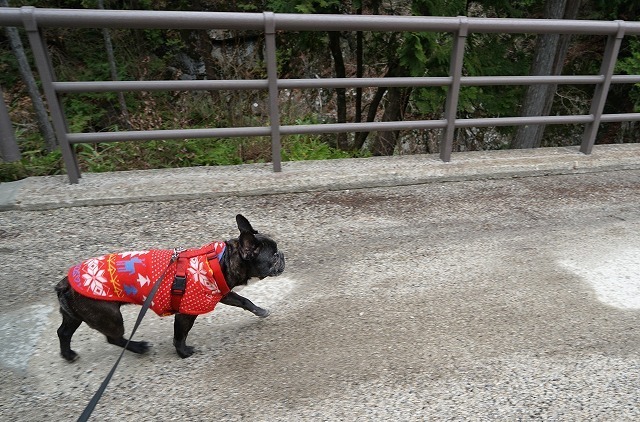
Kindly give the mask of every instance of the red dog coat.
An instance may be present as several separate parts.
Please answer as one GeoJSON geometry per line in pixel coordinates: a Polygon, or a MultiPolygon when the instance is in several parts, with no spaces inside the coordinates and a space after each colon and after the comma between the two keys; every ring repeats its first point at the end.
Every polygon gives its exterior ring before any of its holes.
{"type": "Polygon", "coordinates": [[[178,265],[176,261],[169,265],[174,250],[134,251],[107,255],[87,260],[71,268],[68,273],[68,278],[73,289],[85,296],[97,299],[142,304],[164,270],[168,268],[164,278],[151,304],[151,309],[161,316],[171,315],[176,312],[193,315],[203,314],[213,311],[217,304],[229,291],[219,264],[226,247],[225,242],[215,242],[198,249],[189,249],[180,253],[180,264],[186,278],[186,287],[177,310],[172,308],[171,289],[178,265]]]}

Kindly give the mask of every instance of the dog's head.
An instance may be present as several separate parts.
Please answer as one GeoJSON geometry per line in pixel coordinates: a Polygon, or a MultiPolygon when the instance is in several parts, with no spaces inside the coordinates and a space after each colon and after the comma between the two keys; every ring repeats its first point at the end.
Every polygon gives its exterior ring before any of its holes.
{"type": "Polygon", "coordinates": [[[283,252],[278,250],[277,243],[268,236],[260,234],[253,229],[249,221],[243,215],[237,214],[236,220],[240,235],[238,241],[239,246],[238,251],[244,267],[249,277],[256,277],[260,279],[267,277],[280,275],[284,271],[285,265],[285,261],[283,252]]]}

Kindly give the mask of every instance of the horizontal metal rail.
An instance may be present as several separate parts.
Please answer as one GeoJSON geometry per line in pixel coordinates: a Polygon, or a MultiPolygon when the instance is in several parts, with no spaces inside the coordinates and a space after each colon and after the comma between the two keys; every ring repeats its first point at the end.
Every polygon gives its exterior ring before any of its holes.
{"type": "Polygon", "coordinates": [[[209,138],[224,137],[237,137],[270,136],[270,127],[247,127],[243,128],[215,128],[193,129],[155,130],[137,131],[115,132],[79,133],[68,133],[69,142],[73,144],[84,143],[118,142],[123,141],[141,141],[167,139],[209,138]]]}
{"type": "Polygon", "coordinates": [[[85,82],[53,82],[52,85],[57,92],[64,93],[110,92],[162,91],[195,91],[218,90],[263,90],[268,88],[268,84],[266,80],[181,80],[179,81],[107,81],[93,82],[89,81],[85,82]]]}
{"type": "Polygon", "coordinates": [[[616,114],[603,114],[601,117],[601,121],[605,123],[617,122],[632,121],[640,121],[640,113],[618,113],[616,114]]]}
{"type": "MultiPolygon", "coordinates": [[[[68,135],[71,143],[92,143],[170,139],[230,137],[270,136],[270,127],[225,128],[162,130],[90,133],[73,133],[68,135]]],[[[349,132],[433,129],[441,129],[446,127],[447,120],[423,120],[388,122],[352,123],[336,123],[301,125],[280,125],[280,132],[284,135],[315,134],[349,132]]],[[[512,117],[491,118],[455,119],[455,128],[509,126],[543,124],[586,124],[594,121],[594,115],[562,115],[554,116],[512,117]]],[[[619,114],[602,114],[601,121],[606,122],[640,121],[640,113],[623,113],[619,114]]]]}
{"type": "MultiPolygon", "coordinates": [[[[60,93],[114,92],[213,90],[259,90],[268,88],[268,82],[264,80],[189,80],[185,81],[114,81],[86,82],[53,82],[53,87],[60,93]]],[[[452,77],[390,77],[388,78],[336,78],[310,79],[278,79],[277,84],[279,89],[313,89],[336,88],[401,87],[438,87],[451,85],[452,77]]],[[[466,86],[525,85],[546,84],[597,84],[603,82],[604,76],[501,76],[461,77],[461,85],[466,86]]],[[[612,83],[640,83],[640,75],[623,79],[613,78],[612,83]]]]}
{"type": "Polygon", "coordinates": [[[603,114],[602,110],[610,84],[640,84],[640,75],[614,75],[613,71],[622,38],[629,35],[640,35],[640,22],[570,20],[473,18],[457,17],[362,15],[329,15],[249,13],[67,9],[41,9],[27,6],[20,8],[0,8],[0,26],[24,26],[27,31],[70,179],[74,184],[80,176],[72,144],[84,143],[201,138],[271,136],[274,171],[280,171],[280,135],[431,129],[444,130],[440,158],[449,162],[452,146],[453,132],[456,128],[558,124],[585,124],[581,152],[590,153],[600,123],[628,121],[640,121],[640,113],[603,114]],[[90,81],[76,82],[56,80],[41,29],[49,27],[81,28],[184,29],[209,29],[250,30],[263,32],[266,40],[265,55],[267,78],[258,80],[114,81],[90,81]],[[451,53],[451,68],[448,76],[426,77],[280,79],[277,74],[275,35],[277,31],[375,31],[398,32],[446,32],[452,34],[454,41],[451,53]],[[267,90],[269,94],[269,126],[88,133],[69,133],[60,98],[61,94],[78,94],[90,92],[189,91],[207,91],[211,90],[267,90]],[[597,75],[520,76],[462,76],[466,39],[469,33],[483,33],[582,34],[607,36],[607,42],[601,68],[597,75]],[[430,120],[302,125],[281,125],[278,104],[279,90],[307,89],[364,88],[368,87],[447,87],[447,98],[442,119],[430,120]],[[596,89],[589,114],[581,115],[477,118],[463,119],[457,117],[457,106],[460,88],[470,86],[539,85],[544,84],[594,85],[596,89]]]}
{"type": "MultiPolygon", "coordinates": [[[[39,27],[101,28],[166,29],[198,29],[263,30],[265,17],[260,13],[119,10],[60,9],[35,8],[30,12],[39,27]]],[[[397,32],[401,31],[414,32],[455,32],[459,29],[460,17],[366,15],[318,14],[275,14],[275,29],[286,31],[376,31],[397,32]]],[[[469,32],[482,33],[550,33],[573,34],[608,35],[617,33],[619,26],[624,26],[626,35],[640,35],[640,22],[537,19],[491,18],[466,17],[469,32]]],[[[22,26],[23,22],[23,8],[5,8],[0,16],[0,26],[22,26]]]]}

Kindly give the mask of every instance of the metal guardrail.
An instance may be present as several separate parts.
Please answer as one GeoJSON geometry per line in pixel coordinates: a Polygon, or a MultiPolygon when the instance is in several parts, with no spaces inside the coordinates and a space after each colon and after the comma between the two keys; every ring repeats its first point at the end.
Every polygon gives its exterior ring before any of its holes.
{"type": "Polygon", "coordinates": [[[276,14],[271,12],[255,13],[50,9],[42,9],[26,6],[21,8],[0,8],[0,26],[24,26],[28,35],[70,181],[76,184],[81,176],[72,144],[139,140],[253,136],[271,136],[273,169],[281,172],[280,139],[281,135],[372,131],[381,130],[445,129],[439,153],[445,163],[451,159],[454,132],[455,128],[549,124],[585,124],[580,152],[590,154],[601,122],[640,121],[640,113],[602,114],[611,83],[640,83],[640,75],[613,75],[615,65],[623,36],[640,34],[640,22],[610,21],[515,19],[409,16],[276,14]],[[263,80],[134,81],[65,82],[56,80],[41,29],[46,27],[200,29],[257,30],[265,33],[267,78],[263,80]],[[332,31],[451,32],[454,36],[449,77],[282,79],[277,78],[275,31],[332,31]],[[168,130],[135,131],[100,133],[69,133],[60,97],[66,93],[172,90],[183,91],[221,89],[241,90],[252,89],[268,89],[270,126],[168,130]],[[466,39],[469,33],[546,33],[604,35],[608,37],[600,70],[597,75],[558,76],[501,76],[469,77],[461,76],[466,39]],[[374,87],[392,87],[448,86],[443,119],[432,120],[304,125],[280,125],[278,96],[279,89],[374,87]],[[488,85],[527,85],[550,84],[591,84],[596,86],[589,114],[582,115],[458,119],[457,112],[460,87],[488,85]]]}

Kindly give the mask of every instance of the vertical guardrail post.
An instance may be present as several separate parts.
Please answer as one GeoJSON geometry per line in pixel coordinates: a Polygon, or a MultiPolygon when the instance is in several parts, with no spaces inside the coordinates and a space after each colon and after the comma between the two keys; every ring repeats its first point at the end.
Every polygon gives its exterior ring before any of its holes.
{"type": "Polygon", "coordinates": [[[0,88],[0,157],[6,162],[11,162],[20,160],[21,156],[17,143],[11,121],[9,116],[8,109],[4,101],[2,86],[0,88]]]}
{"type": "Polygon", "coordinates": [[[263,12],[264,18],[265,32],[266,61],[268,84],[269,112],[272,147],[272,159],[274,172],[281,172],[281,144],[278,82],[275,31],[275,14],[272,12],[263,12]]]}
{"type": "Polygon", "coordinates": [[[591,154],[599,128],[600,123],[611,82],[622,40],[624,36],[625,30],[623,21],[616,21],[618,24],[618,30],[616,34],[608,37],[600,70],[600,75],[604,77],[603,82],[597,85],[591,102],[590,113],[594,120],[586,125],[583,135],[580,151],[585,154],[591,154]]]}
{"type": "Polygon", "coordinates": [[[449,162],[451,158],[452,149],[455,130],[455,122],[457,115],[457,111],[463,62],[466,40],[468,33],[468,21],[466,17],[461,16],[459,19],[459,27],[455,37],[451,55],[450,70],[451,83],[448,89],[444,114],[447,124],[443,136],[440,148],[440,157],[442,161],[449,162]]]}
{"type": "Polygon", "coordinates": [[[62,104],[52,84],[56,80],[46,45],[41,32],[34,17],[34,12],[35,8],[31,6],[23,6],[21,10],[23,22],[39,73],[45,95],[49,108],[55,133],[59,143],[69,179],[72,184],[78,183],[80,176],[80,171],[78,165],[76,156],[69,142],[67,135],[68,130],[67,125],[62,108],[62,104]]]}

